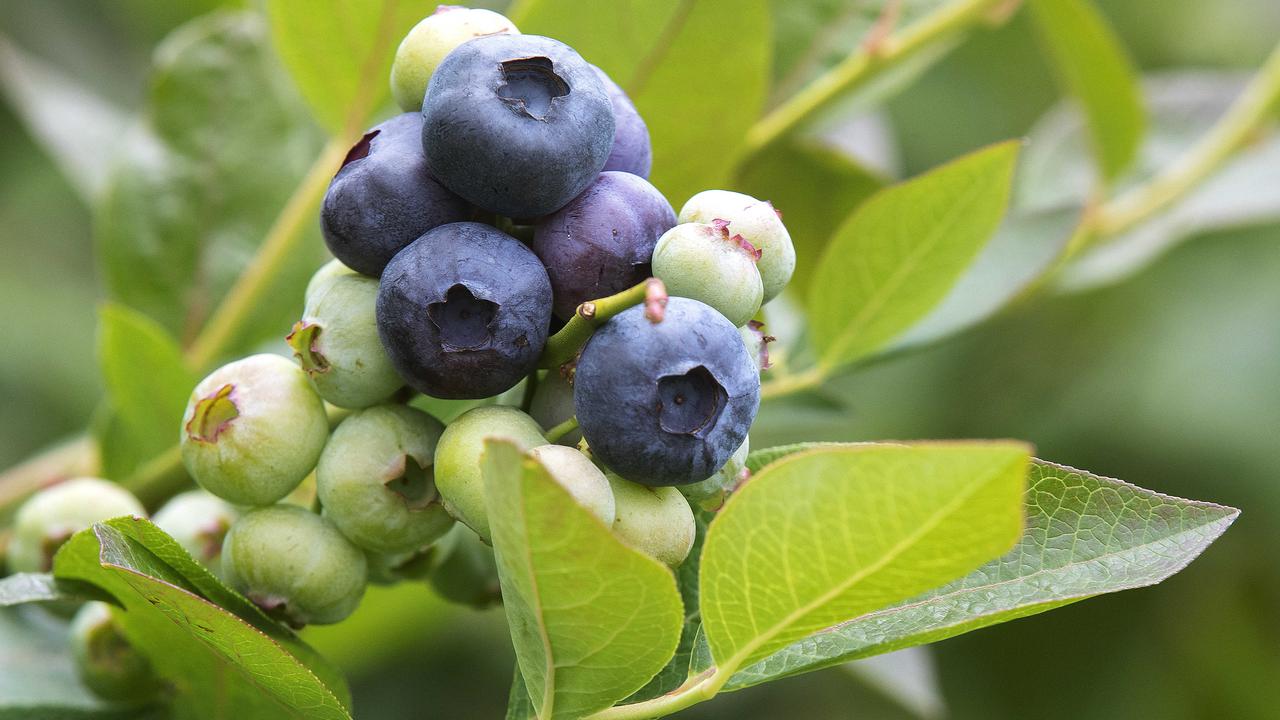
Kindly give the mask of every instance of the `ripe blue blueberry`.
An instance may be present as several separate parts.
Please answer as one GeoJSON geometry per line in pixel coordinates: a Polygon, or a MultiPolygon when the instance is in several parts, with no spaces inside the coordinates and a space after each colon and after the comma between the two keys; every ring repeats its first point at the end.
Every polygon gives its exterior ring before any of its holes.
{"type": "Polygon", "coordinates": [[[391,258],[402,248],[430,229],[448,223],[469,219],[473,210],[465,202],[432,178],[421,145],[421,117],[416,113],[406,113],[392,118],[370,130],[348,153],[341,168],[331,182],[323,202],[321,224],[326,244],[335,257],[355,271],[377,278],[391,258]]]}
{"type": "Polygon", "coordinates": [[[615,132],[613,146],[603,170],[628,172],[644,178],[648,178],[652,162],[651,144],[647,126],[627,94],[602,70],[593,66],[604,85],[611,101],[615,122],[615,132]]]}
{"type": "Polygon", "coordinates": [[[745,325],[760,309],[763,293],[761,276],[756,267],[757,251],[739,235],[733,233],[732,227],[722,221],[710,223],[684,223],[671,228],[659,240],[653,252],[652,267],[654,276],[662,280],[669,294],[699,300],[715,308],[736,326],[745,325]]]}
{"type": "Polygon", "coordinates": [[[223,542],[223,574],[229,585],[241,592],[270,615],[295,627],[339,622],[354,611],[363,595],[367,578],[366,556],[327,520],[296,505],[278,504],[252,510],[235,522],[223,542]]]}
{"type": "Polygon", "coordinates": [[[652,486],[687,484],[703,480],[718,471],[745,439],[760,402],[759,375],[736,327],[708,305],[688,298],[670,297],[661,322],[651,322],[642,305],[625,310],[596,331],[582,351],[575,374],[574,401],[583,435],[596,459],[625,479],[652,486]]]}
{"type": "Polygon", "coordinates": [[[594,69],[569,46],[542,36],[499,34],[473,39],[450,53],[434,72],[422,108],[422,143],[432,173],[451,190],[484,210],[512,218],[533,219],[556,211],[582,192],[605,166],[614,141],[614,116],[609,96],[594,69]]]}
{"type": "Polygon", "coordinates": [[[514,386],[535,367],[548,335],[553,293],[545,270],[535,254],[520,242],[490,226],[477,223],[453,223],[428,232],[398,254],[386,268],[377,300],[378,331],[391,362],[406,382],[426,395],[447,399],[478,399],[494,396],[514,386]]]}
{"type": "Polygon", "coordinates": [[[657,240],[676,223],[675,213],[661,193],[643,178],[624,172],[604,172],[599,175],[585,191],[560,210],[549,216],[536,226],[532,247],[547,269],[555,297],[554,312],[561,319],[571,318],[579,304],[619,292],[649,277],[651,260],[657,240]]]}

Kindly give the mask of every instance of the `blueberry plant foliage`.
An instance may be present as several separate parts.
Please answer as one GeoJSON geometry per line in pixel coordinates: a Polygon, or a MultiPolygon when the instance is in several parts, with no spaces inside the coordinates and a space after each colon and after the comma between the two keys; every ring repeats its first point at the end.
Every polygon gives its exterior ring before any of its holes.
{"type": "MultiPolygon", "coordinates": [[[[1251,78],[1177,74],[1140,79],[1091,0],[889,0],[869,3],[656,0],[639,4],[519,0],[506,13],[521,32],[560,39],[617,82],[634,103],[652,138],[652,183],[675,207],[702,189],[724,187],[768,199],[783,212],[798,255],[791,287],[760,314],[773,341],[760,386],[761,414],[875,360],[958,333],[1037,293],[1064,292],[1118,280],[1198,230],[1280,216],[1280,139],[1267,125],[1280,93],[1280,49],[1251,78]],[[836,145],[830,129],[850,117],[869,114],[983,25],[1004,22],[1026,12],[1067,97],[1030,134],[978,150],[913,178],[894,180],[836,145]]],[[[1107,593],[1155,584],[1182,569],[1229,527],[1237,509],[1181,499],[1033,457],[1033,449],[1017,441],[822,444],[754,448],[722,495],[691,502],[693,530],[674,568],[625,540],[586,505],[587,488],[618,481],[591,469],[567,483],[519,437],[484,437],[472,480],[484,502],[465,511],[487,517],[488,546],[460,524],[422,553],[365,559],[371,581],[430,581],[445,597],[501,598],[516,655],[509,718],[646,718],[667,715],[733,690],[926,643],[1107,593]],[[436,575],[446,565],[475,578],[461,593],[436,575]]],[[[259,11],[220,10],[178,28],[156,51],[145,108],[124,130],[123,113],[12,47],[5,56],[58,84],[57,100],[122,131],[111,166],[96,165],[74,133],[41,137],[94,205],[99,260],[110,299],[100,312],[99,358],[107,393],[87,433],[0,475],[0,523],[9,533],[24,500],[50,481],[78,475],[107,476],[154,509],[192,485],[176,441],[191,387],[218,364],[263,348],[281,353],[307,280],[326,259],[317,214],[329,182],[366,129],[394,115],[386,82],[398,42],[433,7],[401,0],[268,0],[259,11]]],[[[283,623],[276,600],[234,590],[238,580],[201,564],[201,532],[128,517],[85,522],[43,567],[12,567],[0,585],[0,717],[183,717],[348,718],[354,710],[342,671],[283,623]],[[84,602],[106,602],[125,642],[148,659],[164,689],[132,705],[95,697],[69,657],[64,616],[84,602]]],[[[656,299],[645,283],[594,303],[547,340],[540,371],[555,373],[610,316],[656,299]]],[[[414,406],[446,421],[478,405],[522,405],[519,391],[483,400],[413,399],[414,406]]],[[[425,507],[435,499],[406,452],[392,491],[425,507]]],[[[213,401],[201,416],[215,435],[227,408],[213,401]]],[[[575,431],[569,421],[540,431],[552,442],[575,431]]],[[[25,92],[33,123],[41,117],[41,93],[25,92]]],[[[393,616],[362,620],[403,634],[393,616]]]]}

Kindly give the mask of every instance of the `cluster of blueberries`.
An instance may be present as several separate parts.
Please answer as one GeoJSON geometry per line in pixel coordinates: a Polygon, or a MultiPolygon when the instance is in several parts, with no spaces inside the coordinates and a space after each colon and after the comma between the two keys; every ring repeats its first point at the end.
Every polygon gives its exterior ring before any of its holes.
{"type": "MultiPolygon", "coordinates": [[[[745,475],[747,436],[760,402],[760,371],[769,365],[758,313],[790,280],[796,256],[780,216],[769,203],[717,189],[698,193],[677,212],[647,180],[652,158],[646,125],[621,87],[562,42],[519,33],[506,17],[490,11],[442,7],[415,27],[400,45],[391,74],[393,96],[405,112],[373,128],[350,150],[328,189],[321,211],[322,232],[335,260],[318,270],[306,290],[303,315],[287,338],[296,358],[252,354],[215,370],[195,387],[183,418],[180,446],[185,467],[203,489],[174,498],[153,520],[220,576],[274,617],[296,626],[340,621],[355,609],[367,583],[427,578],[446,596],[467,603],[493,598],[496,583],[480,465],[487,437],[515,442],[624,542],[674,567],[684,560],[694,541],[694,505],[714,510],[745,475]],[[441,400],[476,401],[447,426],[415,406],[417,393],[441,400]],[[549,364],[547,343],[578,336],[586,342],[549,364]]],[[[87,480],[60,486],[69,498],[38,494],[20,514],[11,553],[15,569],[47,570],[52,552],[70,533],[106,517],[143,511],[118,485],[87,480]]]]}

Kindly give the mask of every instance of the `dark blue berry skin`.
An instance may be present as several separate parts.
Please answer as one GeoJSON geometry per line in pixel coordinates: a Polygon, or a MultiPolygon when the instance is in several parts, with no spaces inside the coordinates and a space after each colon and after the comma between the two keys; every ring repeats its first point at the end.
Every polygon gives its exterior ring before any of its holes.
{"type": "Polygon", "coordinates": [[[644,179],[634,174],[610,171],[601,173],[587,189],[562,209],[544,219],[536,226],[531,247],[546,267],[554,293],[554,311],[557,317],[568,320],[580,303],[620,292],[649,277],[651,257],[658,238],[676,224],[676,215],[662,194],[644,179]]]}
{"type": "Polygon", "coordinates": [[[331,253],[349,267],[366,275],[378,277],[391,258],[401,249],[430,229],[443,224],[470,219],[473,210],[467,203],[435,180],[429,172],[421,144],[421,117],[416,113],[406,113],[392,118],[369,131],[349,152],[343,165],[331,182],[323,202],[321,220],[324,238],[331,253]]]}
{"type": "Polygon", "coordinates": [[[486,224],[468,222],[445,225],[429,231],[395,256],[384,271],[375,308],[381,341],[393,365],[407,383],[424,394],[443,399],[479,399],[496,395],[512,387],[534,369],[547,338],[552,299],[550,283],[538,257],[517,240],[486,224]]]}
{"type": "Polygon", "coordinates": [[[629,97],[603,70],[595,67],[596,72],[604,84],[611,101],[615,122],[615,132],[613,146],[603,170],[627,172],[647,179],[651,170],[652,154],[650,138],[646,124],[629,97]]]}
{"type": "Polygon", "coordinates": [[[737,329],[713,308],[695,300],[673,297],[668,302],[662,322],[652,323],[640,305],[618,314],[595,333],[583,349],[574,378],[574,403],[581,430],[594,457],[621,477],[650,486],[680,485],[701,481],[718,471],[745,439],[760,404],[759,376],[737,329]]]}
{"type": "Polygon", "coordinates": [[[436,70],[429,83],[422,110],[422,145],[434,175],[448,188],[486,211],[513,218],[534,219],[557,211],[585,189],[605,165],[614,141],[614,116],[609,96],[593,68],[566,44],[536,35],[491,35],[470,40],[451,52],[436,70]]]}

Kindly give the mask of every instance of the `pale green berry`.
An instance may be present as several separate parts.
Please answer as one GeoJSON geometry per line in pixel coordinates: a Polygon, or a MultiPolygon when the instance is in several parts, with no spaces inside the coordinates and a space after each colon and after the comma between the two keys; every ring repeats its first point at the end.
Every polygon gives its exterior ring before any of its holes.
{"type": "Polygon", "coordinates": [[[314,469],[329,433],[329,424],[324,405],[304,372],[291,361],[277,355],[257,354],[221,367],[199,383],[192,394],[184,416],[180,443],[184,465],[193,478],[207,491],[237,505],[267,505],[287,496],[314,469]]]}
{"type": "Polygon", "coordinates": [[[427,580],[437,594],[450,602],[468,605],[478,608],[488,607],[501,601],[501,591],[493,549],[483,543],[476,534],[464,526],[458,524],[438,543],[441,547],[438,563],[432,569],[427,580]]]}
{"type": "Polygon", "coordinates": [[[427,578],[429,574],[440,562],[446,549],[441,547],[442,540],[410,552],[391,554],[383,554],[366,551],[369,583],[380,585],[391,585],[405,581],[421,580],[427,578]]]}
{"type": "Polygon", "coordinates": [[[375,307],[380,283],[375,279],[352,273],[333,277],[308,298],[303,315],[286,338],[300,364],[323,399],[336,406],[347,408],[362,408],[385,401],[404,385],[383,348],[378,334],[375,307]]]}
{"type": "Polygon", "coordinates": [[[750,451],[748,437],[717,473],[702,481],[676,487],[689,501],[705,510],[712,511],[718,510],[727,498],[745,479],[746,461],[750,451]]]}
{"type": "Polygon", "coordinates": [[[531,417],[515,408],[506,406],[484,406],[467,411],[448,425],[441,437],[435,454],[435,481],[445,506],[453,517],[474,530],[486,543],[491,540],[481,470],[481,461],[485,448],[484,441],[489,438],[499,438],[513,441],[523,452],[546,443],[540,427],[531,417]]]}
{"type": "Polygon", "coordinates": [[[420,110],[428,83],[436,68],[447,55],[464,42],[479,37],[497,34],[520,34],[512,22],[501,14],[488,10],[442,5],[435,12],[418,23],[407,35],[398,47],[391,70],[391,91],[396,102],[406,113],[420,110]]]}
{"type": "Polygon", "coordinates": [[[792,241],[778,211],[769,203],[741,193],[722,190],[707,190],[697,194],[688,200],[679,213],[678,220],[682,223],[696,222],[710,223],[717,219],[727,221],[729,232],[743,237],[761,252],[757,266],[763,285],[763,302],[768,302],[780,293],[790,280],[795,268],[796,254],[792,241]]]}
{"type": "Polygon", "coordinates": [[[347,276],[358,274],[339,260],[335,259],[330,261],[317,270],[309,281],[304,293],[304,303],[310,303],[313,297],[328,287],[336,279],[347,276]]]}
{"type": "Polygon", "coordinates": [[[354,412],[337,427],[322,454],[316,471],[317,491],[326,516],[355,544],[368,551],[394,555],[413,552],[437,540],[453,525],[453,520],[443,507],[434,482],[434,454],[444,426],[425,412],[400,405],[381,405],[354,412]]]}
{"type": "Polygon", "coordinates": [[[544,445],[531,449],[527,454],[542,465],[551,477],[566,490],[580,505],[598,518],[607,526],[611,526],[615,518],[615,502],[609,482],[602,471],[584,454],[573,448],[557,445],[544,445]]]}
{"type": "Polygon", "coordinates": [[[84,604],[75,615],[70,627],[71,648],[79,677],[99,697],[114,702],[140,702],[153,696],[159,690],[159,682],[148,659],[127,638],[116,615],[117,611],[106,603],[94,601],[84,604]]]}
{"type": "Polygon", "coordinates": [[[367,561],[364,553],[343,536],[328,520],[295,505],[281,504],[251,510],[236,521],[225,538],[223,550],[223,568],[228,584],[242,593],[270,615],[294,626],[335,623],[349,616],[359,604],[367,581],[367,561]]]}
{"type": "Polygon", "coordinates": [[[652,256],[652,269],[654,276],[663,281],[670,295],[698,300],[714,308],[737,326],[745,325],[760,309],[763,294],[760,273],[756,270],[756,250],[737,235],[733,235],[723,223],[686,223],[671,228],[658,240],[652,256]]]}
{"type": "Polygon", "coordinates": [[[651,487],[631,482],[609,473],[608,478],[613,490],[616,506],[616,518],[612,528],[614,534],[624,543],[672,567],[678,566],[687,557],[695,541],[696,527],[691,507],[684,497],[675,487],[667,486],[651,487]]]}
{"type": "Polygon", "coordinates": [[[145,516],[145,509],[134,496],[122,487],[106,480],[85,477],[68,480],[42,490],[25,501],[16,514],[8,549],[9,570],[13,572],[47,572],[51,570],[54,554],[72,535],[98,522],[121,516],[145,516]]]}
{"type": "MultiPolygon", "coordinates": [[[[575,413],[573,401],[573,387],[561,373],[551,369],[539,383],[534,393],[529,410],[529,415],[535,419],[544,430],[549,430],[573,417],[575,413]]],[[[581,439],[581,432],[576,429],[567,433],[557,440],[556,444],[575,447],[581,439]]]]}
{"type": "Polygon", "coordinates": [[[195,559],[217,574],[221,573],[221,552],[225,535],[240,513],[234,506],[204,490],[193,490],[175,496],[156,512],[152,519],[153,523],[172,537],[195,559]]]}

